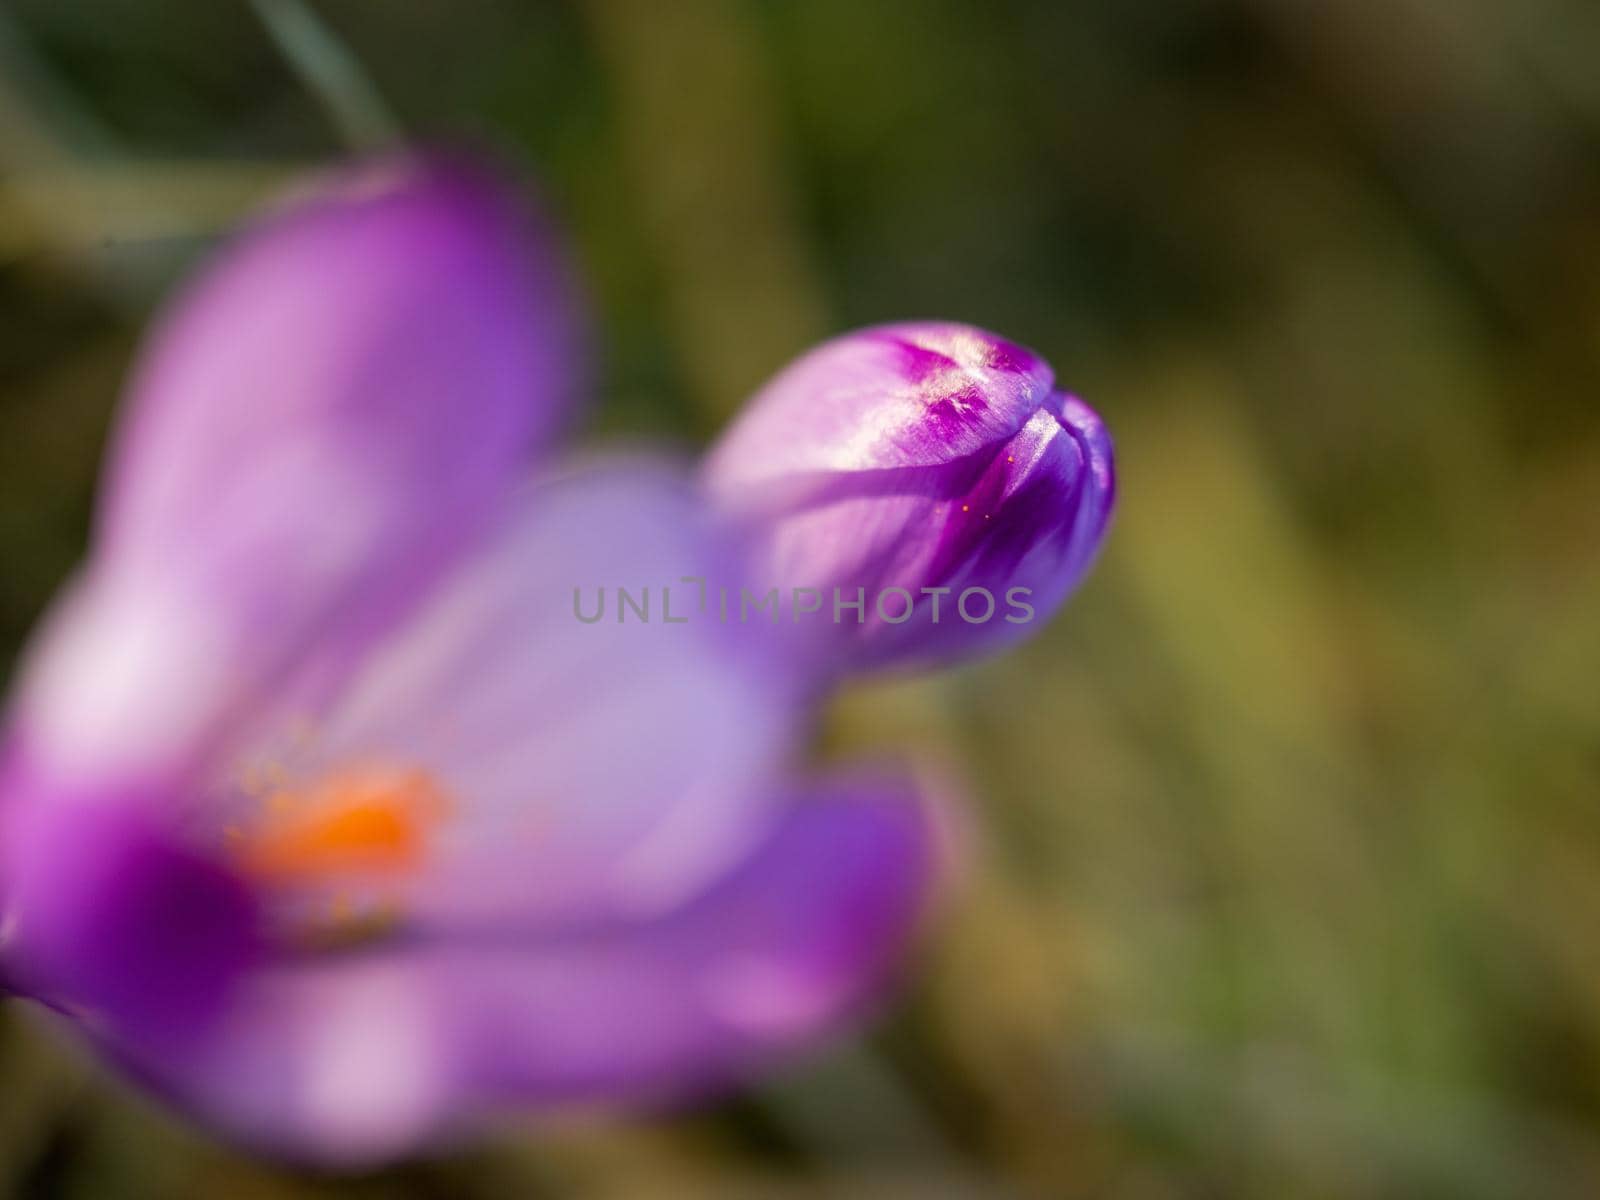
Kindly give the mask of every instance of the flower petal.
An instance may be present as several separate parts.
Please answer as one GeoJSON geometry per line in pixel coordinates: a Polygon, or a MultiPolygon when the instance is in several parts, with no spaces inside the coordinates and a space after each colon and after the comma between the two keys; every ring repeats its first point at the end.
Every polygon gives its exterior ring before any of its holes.
{"type": "MultiPolygon", "coordinates": [[[[767,643],[766,628],[723,623],[697,611],[698,585],[680,582],[686,576],[733,585],[740,571],[738,546],[707,515],[687,479],[661,464],[630,462],[584,472],[524,491],[503,524],[414,619],[391,639],[329,710],[290,711],[241,760],[236,774],[315,782],[355,765],[424,772],[449,809],[434,831],[434,857],[422,870],[390,884],[393,904],[411,922],[513,917],[531,922],[670,905],[725,865],[771,820],[770,797],[755,786],[789,750],[799,717],[798,668],[767,643]],[[650,621],[618,608],[616,588],[625,586],[636,600],[649,594],[650,621]],[[603,586],[608,597],[604,620],[591,624],[579,619],[603,586]],[[673,623],[666,623],[662,587],[670,587],[673,623]]],[[[236,821],[238,797],[218,810],[220,819],[236,821]]]]}
{"type": "Polygon", "coordinates": [[[1110,443],[1098,416],[1079,400],[1057,395],[1041,408],[1008,440],[959,464],[819,476],[756,526],[765,546],[764,568],[788,595],[793,587],[818,590],[820,611],[793,616],[810,637],[811,658],[819,674],[835,677],[880,668],[903,670],[938,667],[1001,648],[1035,633],[1083,580],[1102,543],[1116,493],[1110,443]]]}
{"type": "Polygon", "coordinates": [[[811,552],[816,546],[853,546],[847,554],[835,553],[826,582],[867,592],[863,619],[830,624],[827,631],[843,644],[834,650],[846,670],[932,668],[994,651],[1032,635],[1080,584],[1101,547],[1114,502],[1115,486],[1109,439],[1095,412],[1073,398],[1059,398],[1036,413],[1012,439],[959,476],[931,471],[924,483],[906,482],[907,471],[891,488],[853,489],[845,476],[772,528],[772,559],[779,578],[817,578],[811,552]]]}
{"type": "Polygon", "coordinates": [[[478,939],[444,939],[382,954],[310,961],[263,974],[230,1022],[180,1055],[151,1056],[135,1043],[112,1051],[174,1101],[258,1147],[317,1161],[354,1165],[394,1156],[498,1111],[577,1103],[656,1103],[686,1098],[742,1080],[831,1032],[880,995],[925,912],[941,860],[931,816],[907,784],[857,781],[831,783],[808,797],[790,796],[785,819],[741,866],[685,907],[659,920],[544,944],[486,928],[478,939]]]}
{"type": "Polygon", "coordinates": [[[12,987],[94,1024],[110,1024],[158,1050],[191,1037],[222,1012],[236,983],[260,958],[255,902],[240,879],[178,841],[141,806],[54,799],[52,803],[10,804],[0,827],[0,949],[12,987]]]}
{"type": "Polygon", "coordinates": [[[943,321],[888,325],[852,332],[824,343],[785,368],[759,392],[719,440],[704,466],[708,484],[747,509],[761,506],[764,496],[781,503],[787,488],[804,487],[811,476],[838,472],[887,470],[950,463],[997,444],[1015,434],[1050,394],[1053,376],[1048,364],[1026,349],[973,327],[943,321]]]}
{"type": "Polygon", "coordinates": [[[470,1058],[475,1086],[501,1101],[626,1103],[672,1101],[736,1083],[840,1029],[882,995],[926,914],[945,857],[933,812],[908,781],[875,778],[832,781],[788,794],[784,819],[739,867],[682,909],[653,923],[521,961],[513,951],[453,954],[458,984],[445,1015],[470,1058]]]}
{"type": "Polygon", "coordinates": [[[549,237],[523,219],[503,183],[459,160],[402,158],[351,174],[268,218],[221,254],[162,316],[139,362],[114,448],[92,564],[73,609],[35,659],[23,707],[32,751],[69,771],[155,769],[226,716],[223,700],[256,694],[319,638],[315,658],[333,678],[409,608],[488,515],[569,406],[577,369],[576,334],[562,268],[549,237]],[[192,711],[166,725],[142,722],[140,702],[160,690],[200,697],[192,711]],[[97,660],[140,668],[101,680],[91,676],[97,660]],[[84,707],[118,718],[109,730],[78,718],[84,707]]]}

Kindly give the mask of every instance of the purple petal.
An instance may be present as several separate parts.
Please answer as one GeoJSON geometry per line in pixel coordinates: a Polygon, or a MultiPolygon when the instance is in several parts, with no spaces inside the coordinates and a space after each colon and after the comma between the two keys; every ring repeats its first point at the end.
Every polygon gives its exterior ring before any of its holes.
{"type": "Polygon", "coordinates": [[[668,1102],[741,1081],[841,1028],[883,994],[925,915],[945,857],[934,815],[907,781],[859,780],[833,782],[789,795],[785,819],[733,872],[681,910],[653,924],[547,952],[538,960],[519,962],[515,953],[457,954],[463,991],[448,1017],[473,1053],[474,1078],[506,1101],[668,1102]],[[544,1037],[540,1029],[563,1029],[560,1039],[544,1037]]]}
{"type": "Polygon", "coordinates": [[[577,370],[576,331],[563,269],[549,235],[523,218],[503,184],[477,167],[445,159],[404,158],[351,173],[270,217],[218,255],[159,320],[138,365],[114,448],[92,565],[71,608],[36,659],[22,708],[33,751],[80,773],[154,769],[222,724],[229,705],[267,687],[278,672],[312,654],[332,679],[407,610],[501,501],[506,489],[569,408],[577,370]],[[109,732],[81,713],[114,714],[109,732]],[[154,699],[155,715],[146,721],[140,704],[154,699]]]}
{"type": "Polygon", "coordinates": [[[254,900],[239,879],[180,843],[150,817],[148,805],[59,801],[11,803],[0,831],[0,924],[6,972],[13,986],[94,1026],[112,1026],[156,1049],[190,1038],[220,1014],[239,980],[260,958],[254,900]]]}
{"type": "Polygon", "coordinates": [[[426,773],[450,809],[434,831],[429,865],[387,888],[411,922],[509,916],[527,923],[668,905],[721,869],[770,822],[772,797],[754,786],[790,748],[800,705],[795,668],[766,643],[764,628],[725,624],[696,610],[698,587],[680,582],[687,575],[733,585],[739,578],[737,546],[708,517],[688,481],[660,465],[629,462],[526,490],[496,532],[413,620],[394,635],[328,711],[287,709],[235,763],[216,818],[248,827],[255,800],[238,794],[240,779],[273,775],[293,786],[364,764],[426,773]],[[649,597],[651,620],[618,619],[616,587],[649,597]],[[575,596],[589,610],[601,586],[609,595],[604,621],[588,625],[575,614],[575,596]],[[683,624],[663,621],[662,586],[671,586],[674,614],[683,624]]]}
{"type": "Polygon", "coordinates": [[[460,1115],[464,1083],[439,1019],[437,992],[448,989],[449,979],[418,956],[351,954],[262,970],[251,975],[226,1016],[181,1047],[153,1046],[110,1030],[97,1031],[100,1050],[151,1090],[197,1120],[255,1150],[323,1167],[361,1167],[415,1152],[454,1127],[460,1115]]]}
{"type": "Polygon", "coordinates": [[[349,1166],[397,1155],[499,1110],[577,1103],[659,1103],[739,1081],[829,1034],[880,995],[925,912],[941,859],[928,812],[905,784],[834,784],[814,796],[793,797],[785,819],[740,867],[686,906],[661,920],[541,941],[490,926],[387,953],[318,960],[261,974],[227,1022],[182,1055],[151,1055],[135,1042],[113,1048],[128,1065],[175,1101],[254,1145],[293,1156],[349,1166]]]}
{"type": "Polygon", "coordinates": [[[880,326],[829,340],[793,363],[766,385],[722,437],[707,460],[705,475],[717,491],[777,497],[820,474],[921,467],[958,461],[1013,436],[1049,396],[1053,376],[1047,364],[1031,352],[977,328],[939,321],[880,326]]]}
{"type": "Polygon", "coordinates": [[[1082,581],[1100,549],[1114,501],[1115,488],[1109,440],[1093,411],[1068,398],[1064,417],[1047,407],[948,494],[937,487],[905,487],[899,497],[854,497],[844,488],[809,511],[793,515],[777,533],[779,552],[790,564],[802,561],[806,546],[855,542],[858,555],[842,578],[865,584],[870,596],[898,586],[914,597],[908,613],[897,602],[869,609],[863,623],[847,622],[833,631],[849,643],[841,652],[851,669],[932,667],[995,651],[1029,637],[1053,615],[1082,581]],[[862,539],[862,528],[879,531],[876,539],[862,539]],[[924,589],[946,589],[943,596],[927,595],[924,589]]]}

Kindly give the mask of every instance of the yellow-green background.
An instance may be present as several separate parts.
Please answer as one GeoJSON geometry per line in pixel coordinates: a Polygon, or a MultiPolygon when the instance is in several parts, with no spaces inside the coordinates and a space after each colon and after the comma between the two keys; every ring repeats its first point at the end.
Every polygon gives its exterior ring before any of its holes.
{"type": "MultiPolygon", "coordinates": [[[[759,380],[816,338],[853,325],[916,315],[970,319],[1039,349],[1106,417],[1118,440],[1124,501],[1097,574],[1049,630],[1011,656],[957,674],[845,696],[829,723],[830,750],[913,748],[970,792],[973,857],[897,1007],[867,1036],[709,1111],[671,1119],[519,1129],[463,1156],[350,1181],[303,1177],[248,1162],[175,1125],[7,1012],[0,1019],[0,1191],[84,1198],[906,1196],[1539,1198],[1600,1196],[1600,15],[1587,0],[589,0],[329,0],[318,9],[411,134],[488,139],[530,167],[574,237],[601,333],[596,435],[707,437],[759,380]]],[[[0,9],[0,644],[7,661],[82,547],[99,445],[142,322],[183,265],[275,184],[346,149],[315,93],[237,0],[5,0],[0,9]]]]}

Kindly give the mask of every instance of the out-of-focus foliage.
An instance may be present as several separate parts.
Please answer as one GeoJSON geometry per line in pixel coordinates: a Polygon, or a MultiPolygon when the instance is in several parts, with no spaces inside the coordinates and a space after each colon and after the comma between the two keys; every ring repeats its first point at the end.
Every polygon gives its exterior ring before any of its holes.
{"type": "MultiPolygon", "coordinates": [[[[0,1187],[20,1197],[643,1196],[1587,1197],[1600,1193],[1600,241],[1600,11],[1578,0],[972,0],[328,2],[319,9],[411,133],[477,135],[523,158],[575,233],[604,337],[599,432],[704,438],[764,375],[826,331],[907,315],[969,319],[1033,346],[1103,412],[1119,439],[1124,506],[1097,576],[1049,632],[1017,654],[966,673],[848,695],[829,721],[828,747],[912,747],[968,781],[979,848],[903,1002],[871,1036],[707,1113],[515,1131],[484,1149],[362,1180],[304,1179],[230,1156],[111,1086],[11,1011],[0,1026],[0,1187]]],[[[96,458],[138,327],[165,283],[278,179],[342,153],[332,122],[245,5],[199,0],[11,0],[0,12],[0,641],[8,658],[84,544],[96,458]]]]}

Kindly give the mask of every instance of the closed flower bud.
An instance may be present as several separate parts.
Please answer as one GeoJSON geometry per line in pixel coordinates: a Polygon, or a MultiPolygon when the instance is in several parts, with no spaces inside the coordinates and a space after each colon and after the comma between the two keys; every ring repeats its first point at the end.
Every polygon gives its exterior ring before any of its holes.
{"type": "Polygon", "coordinates": [[[1055,389],[1052,370],[1037,354],[972,326],[930,322],[874,327],[831,340],[789,365],[755,397],[710,453],[702,474],[706,488],[720,507],[754,530],[769,582],[780,590],[786,624],[814,627],[820,674],[830,677],[871,669],[939,666],[1003,647],[1037,630],[1083,578],[1103,538],[1116,491],[1111,442],[1098,416],[1084,402],[1055,389]]]}

